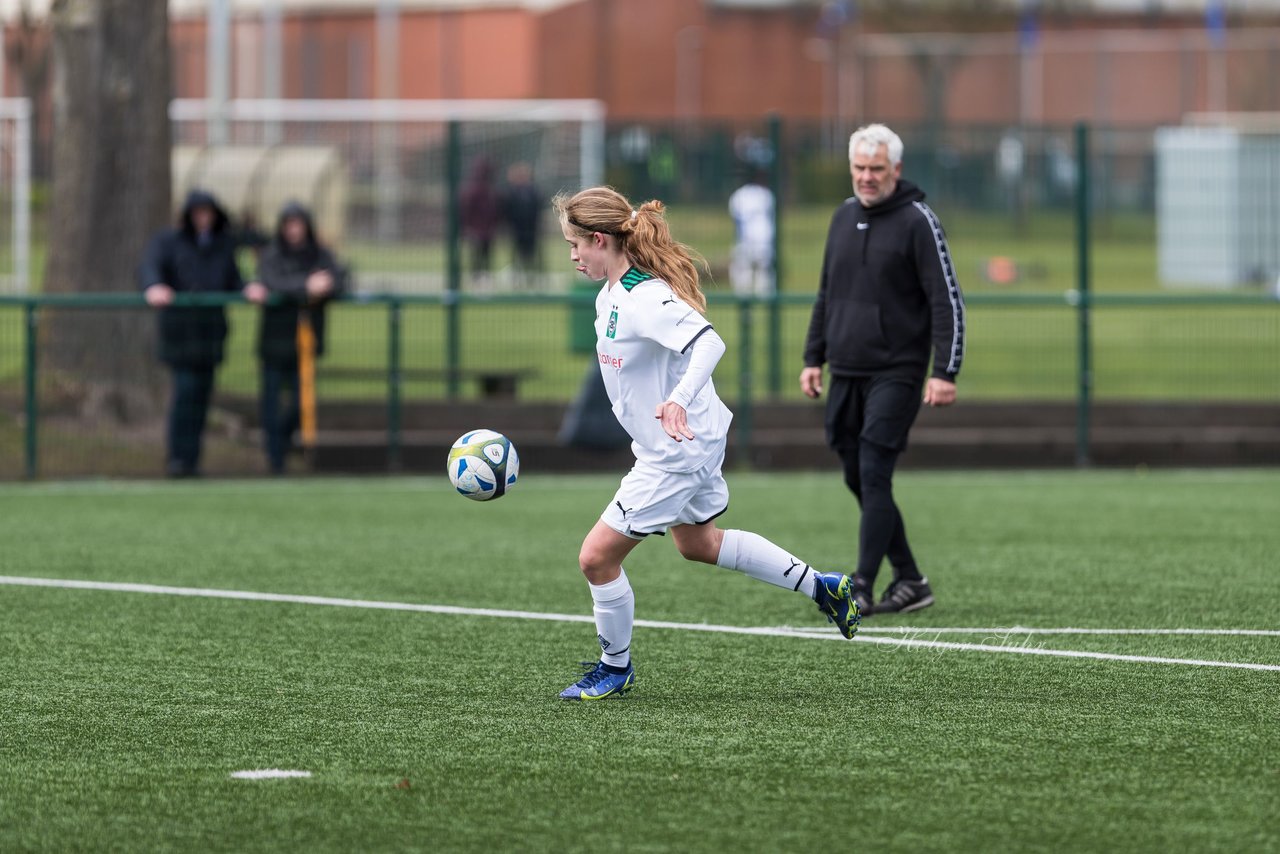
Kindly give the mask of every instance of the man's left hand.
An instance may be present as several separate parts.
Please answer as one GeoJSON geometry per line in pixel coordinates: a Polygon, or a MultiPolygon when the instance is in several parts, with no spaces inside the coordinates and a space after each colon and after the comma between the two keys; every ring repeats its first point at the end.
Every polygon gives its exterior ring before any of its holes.
{"type": "Polygon", "coordinates": [[[923,401],[926,405],[938,407],[952,405],[956,399],[956,387],[955,383],[939,378],[928,378],[926,385],[923,401]]]}
{"type": "Polygon", "coordinates": [[[334,289],[334,279],[331,273],[326,270],[320,270],[310,274],[306,281],[307,296],[314,302],[328,297],[334,289]]]}

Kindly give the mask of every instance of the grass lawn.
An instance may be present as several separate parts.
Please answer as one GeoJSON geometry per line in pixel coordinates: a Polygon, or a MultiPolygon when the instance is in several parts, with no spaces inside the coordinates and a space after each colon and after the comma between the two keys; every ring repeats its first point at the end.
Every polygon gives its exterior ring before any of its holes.
{"type": "MultiPolygon", "coordinates": [[[[987,213],[940,209],[938,213],[947,230],[963,289],[970,293],[1059,293],[1077,286],[1075,229],[1070,213],[1037,213],[1021,231],[1003,217],[987,213]],[[987,281],[982,273],[989,258],[1010,257],[1022,273],[1016,283],[1000,285],[987,281]]],[[[1092,236],[1094,286],[1101,292],[1145,293],[1162,291],[1157,274],[1155,222],[1150,215],[1117,215],[1097,222],[1092,236]]],[[[799,205],[783,208],[783,292],[810,293],[816,291],[827,230],[834,205],[799,205]]],[[[726,271],[733,236],[733,224],[725,210],[696,206],[675,206],[667,211],[673,236],[702,253],[716,274],[708,289],[730,291],[726,271]]],[[[440,274],[446,267],[445,245],[438,241],[392,245],[354,240],[341,248],[357,273],[440,274]]],[[[546,236],[541,248],[545,270],[563,273],[566,288],[572,278],[566,245],[557,233],[546,236]]],[[[499,269],[511,262],[506,242],[498,243],[493,264],[499,269]]],[[[464,270],[470,261],[463,252],[464,270]]]]}
{"type": "MultiPolygon", "coordinates": [[[[839,641],[803,598],[712,567],[683,563],[664,539],[644,544],[627,563],[641,619],[738,627],[792,627],[773,636],[641,626],[633,642],[640,683],[629,696],[588,706],[555,699],[596,647],[590,623],[494,616],[15,585],[12,577],[153,585],[589,616],[591,603],[574,561],[579,540],[616,485],[615,477],[547,477],[528,471],[509,497],[489,506],[463,501],[441,479],[0,485],[0,644],[6,712],[0,743],[0,850],[405,851],[792,851],[846,848],[893,851],[1264,851],[1280,847],[1280,734],[1273,722],[1280,681],[1280,634],[1277,629],[1280,475],[1277,471],[1151,473],[903,473],[897,495],[939,603],[909,618],[868,618],[858,643],[839,641]],[[310,779],[231,780],[235,770],[306,769],[310,779]],[[1067,627],[1095,634],[1034,633],[1067,627]]],[[[758,530],[821,567],[847,567],[856,541],[856,509],[835,475],[733,476],[733,506],[723,525],[758,530]]]]}

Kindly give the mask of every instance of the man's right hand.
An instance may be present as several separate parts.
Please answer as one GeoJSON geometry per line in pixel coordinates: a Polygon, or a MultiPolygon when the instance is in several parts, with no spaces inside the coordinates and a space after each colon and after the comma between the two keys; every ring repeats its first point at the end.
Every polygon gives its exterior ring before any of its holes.
{"type": "Polygon", "coordinates": [[[162,307],[170,305],[173,301],[174,291],[171,287],[164,283],[157,283],[147,287],[144,292],[144,298],[148,305],[154,307],[162,307]]]}
{"type": "Polygon", "coordinates": [[[800,386],[803,393],[810,398],[816,398],[820,396],[822,392],[822,367],[804,367],[800,375],[800,386]]]}
{"type": "Polygon", "coordinates": [[[265,303],[269,295],[268,289],[261,282],[251,282],[243,288],[243,295],[247,301],[257,304],[261,304],[265,303]]]}

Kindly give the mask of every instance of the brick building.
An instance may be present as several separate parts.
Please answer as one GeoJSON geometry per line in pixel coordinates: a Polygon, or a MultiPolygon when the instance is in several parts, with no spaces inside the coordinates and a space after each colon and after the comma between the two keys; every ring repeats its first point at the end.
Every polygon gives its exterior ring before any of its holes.
{"type": "MultiPolygon", "coordinates": [[[[1186,113],[1210,110],[1280,111],[1280,5],[1272,0],[1229,0],[1221,27],[1206,26],[1204,3],[1193,0],[1040,0],[1045,11],[1030,27],[1017,0],[960,3],[863,2],[862,17],[849,14],[854,4],[811,0],[171,0],[175,97],[204,97],[207,90],[207,17],[210,5],[225,3],[231,12],[227,90],[235,98],[596,98],[605,102],[610,116],[643,119],[743,118],[775,111],[787,117],[855,120],[871,116],[900,123],[1065,124],[1081,118],[1108,124],[1152,125],[1178,122],[1186,113]]],[[[12,43],[14,10],[23,2],[38,15],[49,0],[0,0],[12,43]]],[[[24,78],[10,54],[3,83],[5,94],[21,93],[24,78]]]]}
{"type": "MultiPolygon", "coordinates": [[[[1260,0],[1235,0],[1221,30],[1206,26],[1202,4],[1180,0],[1101,0],[1072,6],[1073,14],[1047,11],[1030,27],[1013,0],[991,0],[984,14],[948,12],[946,3],[925,4],[938,11],[924,15],[883,14],[841,15],[842,4],[799,0],[399,0],[275,0],[281,4],[281,97],[324,98],[596,98],[606,102],[610,115],[644,119],[748,117],[774,111],[789,117],[854,119],[869,115],[900,122],[1063,124],[1082,118],[1105,123],[1146,125],[1176,122],[1186,113],[1209,110],[1280,111],[1280,8],[1260,0]],[[379,68],[378,11],[395,5],[394,75],[379,68]]],[[[205,91],[206,0],[173,0],[176,93],[199,98],[205,91]]],[[[272,0],[240,0],[234,4],[232,95],[263,96],[263,10],[272,0]]]]}

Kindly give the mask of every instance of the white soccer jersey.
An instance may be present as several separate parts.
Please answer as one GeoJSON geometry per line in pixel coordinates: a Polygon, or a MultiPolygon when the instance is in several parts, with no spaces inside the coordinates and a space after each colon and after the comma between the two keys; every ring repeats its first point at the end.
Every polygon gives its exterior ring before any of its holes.
{"type": "Polygon", "coordinates": [[[774,199],[772,191],[763,186],[754,183],[744,185],[731,194],[728,204],[730,213],[736,224],[739,243],[762,249],[772,253],[774,237],[774,199]]]}
{"type": "Polygon", "coordinates": [[[667,471],[686,472],[701,468],[714,454],[722,450],[733,415],[718,397],[713,381],[709,379],[687,409],[687,422],[696,439],[677,442],[666,434],[655,414],[656,408],[670,396],[688,368],[690,349],[699,336],[713,327],[702,314],[675,295],[667,283],[632,266],[617,283],[606,283],[596,298],[597,354],[603,378],[616,418],[633,439],[632,449],[637,459],[667,471]]]}

